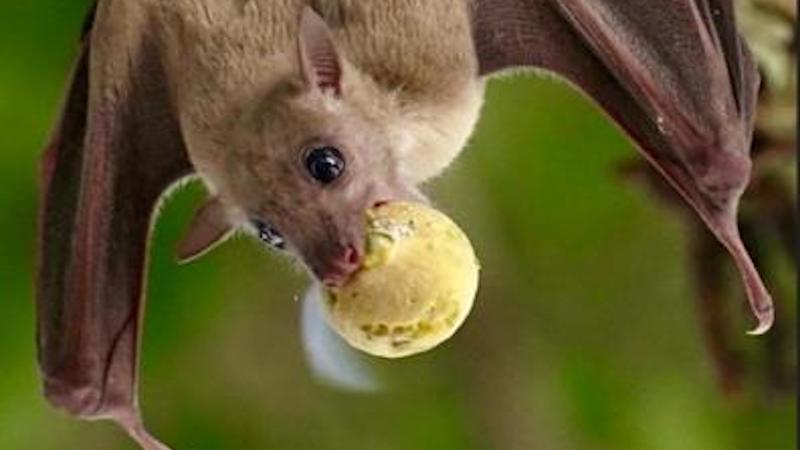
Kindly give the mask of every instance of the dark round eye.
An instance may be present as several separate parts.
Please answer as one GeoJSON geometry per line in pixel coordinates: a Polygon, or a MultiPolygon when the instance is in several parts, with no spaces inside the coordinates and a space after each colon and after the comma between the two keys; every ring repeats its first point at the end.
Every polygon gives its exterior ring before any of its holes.
{"type": "Polygon", "coordinates": [[[267,245],[279,249],[285,249],[285,240],[277,230],[268,224],[258,219],[251,219],[253,225],[256,229],[258,238],[267,245]]]}
{"type": "Polygon", "coordinates": [[[312,149],[307,155],[305,161],[306,167],[310,175],[316,180],[323,184],[328,184],[336,180],[345,171],[345,161],[340,151],[334,147],[326,146],[312,149]]]}

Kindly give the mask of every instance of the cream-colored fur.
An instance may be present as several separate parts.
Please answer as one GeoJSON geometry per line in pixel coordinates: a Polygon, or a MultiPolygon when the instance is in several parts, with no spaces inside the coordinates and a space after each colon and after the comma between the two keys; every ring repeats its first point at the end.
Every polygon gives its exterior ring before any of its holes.
{"type": "Polygon", "coordinates": [[[483,97],[483,83],[477,76],[477,64],[471,36],[468,7],[464,0],[166,0],[108,0],[100,12],[107,17],[135,17],[143,22],[159,45],[165,50],[164,57],[190,156],[200,172],[213,180],[213,168],[218,167],[234,123],[248,105],[280,81],[298,72],[297,49],[297,27],[302,8],[310,3],[329,25],[341,54],[370,99],[375,117],[381,118],[398,142],[392,150],[399,172],[411,182],[418,183],[441,172],[463,148],[477,120],[483,97]],[[114,14],[115,7],[127,10],[124,14],[114,14]]]}

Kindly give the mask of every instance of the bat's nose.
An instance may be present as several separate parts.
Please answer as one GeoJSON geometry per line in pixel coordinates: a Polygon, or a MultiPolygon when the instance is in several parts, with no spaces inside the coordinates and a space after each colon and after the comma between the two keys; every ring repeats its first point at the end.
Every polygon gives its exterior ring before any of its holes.
{"type": "Polygon", "coordinates": [[[327,286],[340,286],[346,282],[354,272],[358,270],[361,265],[363,257],[363,251],[355,245],[350,244],[338,248],[318,267],[314,270],[317,277],[327,286]]]}

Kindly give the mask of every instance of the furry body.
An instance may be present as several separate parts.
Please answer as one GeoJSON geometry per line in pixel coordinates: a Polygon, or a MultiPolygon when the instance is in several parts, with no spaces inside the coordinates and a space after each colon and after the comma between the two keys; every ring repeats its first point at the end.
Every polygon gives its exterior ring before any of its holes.
{"type": "MultiPolygon", "coordinates": [[[[468,6],[463,0],[432,1],[398,0],[383,1],[377,10],[368,1],[348,0],[320,0],[312,3],[329,26],[350,71],[356,74],[359,100],[396,137],[398,145],[391,149],[399,171],[417,183],[437,174],[448,165],[464,146],[477,119],[482,102],[483,82],[478,76],[477,60],[471,35],[468,6]]],[[[174,103],[192,161],[212,186],[224,184],[214,169],[227,152],[237,152],[227,146],[240,118],[255,99],[262,98],[279,83],[298,75],[297,50],[297,25],[301,10],[310,2],[298,0],[217,1],[213,0],[139,0],[134,2],[113,1],[101,3],[96,26],[120,27],[119,20],[134,17],[142,21],[163,51],[162,58],[174,96],[174,103]]],[[[114,54],[130,42],[123,38],[117,43],[106,43],[114,54]]]]}

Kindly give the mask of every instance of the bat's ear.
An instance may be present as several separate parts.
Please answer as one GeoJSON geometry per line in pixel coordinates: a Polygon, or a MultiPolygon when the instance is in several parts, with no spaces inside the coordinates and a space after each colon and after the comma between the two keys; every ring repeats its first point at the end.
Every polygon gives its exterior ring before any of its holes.
{"type": "Polygon", "coordinates": [[[188,230],[177,248],[176,255],[180,263],[186,263],[198,258],[226,239],[232,234],[233,228],[225,211],[224,205],[218,197],[214,197],[206,202],[196,213],[188,230]]]}
{"type": "Polygon", "coordinates": [[[322,18],[310,7],[305,7],[301,16],[298,33],[298,47],[300,64],[303,77],[309,87],[329,92],[338,97],[341,93],[342,69],[341,59],[334,42],[329,28],[322,18]]]}

